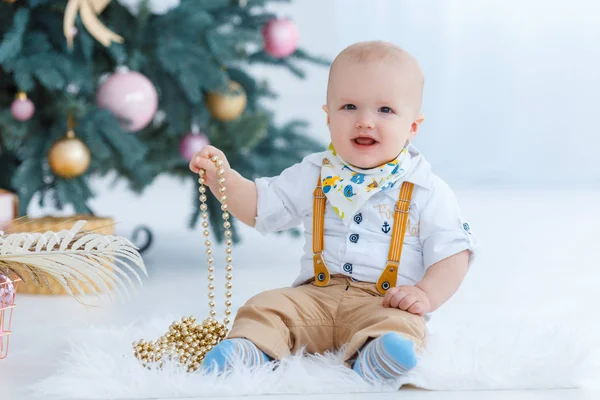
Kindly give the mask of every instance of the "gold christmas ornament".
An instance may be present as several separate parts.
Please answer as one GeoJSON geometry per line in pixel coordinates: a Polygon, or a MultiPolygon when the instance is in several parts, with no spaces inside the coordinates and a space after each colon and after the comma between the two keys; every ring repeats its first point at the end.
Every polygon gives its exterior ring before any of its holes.
{"type": "Polygon", "coordinates": [[[208,268],[208,282],[209,316],[201,324],[197,324],[195,316],[184,317],[179,321],[173,322],[166,333],[157,340],[148,342],[142,340],[133,343],[133,352],[135,357],[142,362],[143,366],[149,368],[155,367],[162,368],[164,360],[176,360],[190,372],[196,371],[200,366],[206,354],[221,341],[226,338],[229,331],[227,326],[230,322],[231,307],[232,269],[231,247],[232,243],[228,209],[224,174],[223,163],[216,156],[211,159],[218,168],[221,209],[224,222],[226,242],[225,273],[226,284],[224,317],[222,324],[215,319],[216,315],[214,297],[214,269],[211,245],[206,201],[207,199],[204,177],[205,171],[200,171],[199,183],[201,217],[204,231],[208,268]]]}
{"type": "Polygon", "coordinates": [[[247,96],[242,86],[238,83],[230,80],[228,93],[225,94],[216,92],[210,92],[205,95],[205,102],[208,109],[212,116],[224,122],[231,121],[239,117],[245,110],[247,103],[247,96]]]}
{"type": "Polygon", "coordinates": [[[65,179],[70,179],[80,176],[87,171],[91,161],[91,155],[87,146],[79,139],[75,137],[74,131],[70,129],[65,138],[57,140],[52,146],[48,154],[48,162],[51,169],[55,175],[65,179]]]}
{"type": "Polygon", "coordinates": [[[111,0],[69,0],[65,10],[63,21],[63,32],[67,41],[68,47],[72,49],[73,43],[73,31],[78,12],[83,24],[90,34],[106,47],[110,46],[112,42],[122,43],[124,39],[109,29],[98,19],[98,15],[102,12],[111,0]]]}

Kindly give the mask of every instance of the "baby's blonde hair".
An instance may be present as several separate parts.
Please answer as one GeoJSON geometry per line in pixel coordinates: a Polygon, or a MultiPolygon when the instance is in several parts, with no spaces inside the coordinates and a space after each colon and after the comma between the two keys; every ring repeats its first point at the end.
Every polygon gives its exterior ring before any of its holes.
{"type": "Polygon", "coordinates": [[[417,114],[421,107],[424,84],[424,75],[417,61],[411,54],[394,44],[383,41],[365,41],[353,44],[347,47],[337,55],[332,64],[329,73],[327,92],[327,99],[329,99],[329,83],[336,66],[343,61],[350,61],[359,63],[381,61],[388,61],[397,62],[401,65],[406,66],[405,70],[411,72],[412,76],[406,77],[414,83],[415,87],[415,96],[417,96],[417,114]]]}

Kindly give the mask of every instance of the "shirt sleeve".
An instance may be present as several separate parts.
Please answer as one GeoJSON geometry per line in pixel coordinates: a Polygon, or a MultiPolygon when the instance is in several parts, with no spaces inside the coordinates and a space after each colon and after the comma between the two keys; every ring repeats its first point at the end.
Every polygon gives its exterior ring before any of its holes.
{"type": "Polygon", "coordinates": [[[311,160],[312,156],[308,156],[300,162],[286,169],[279,175],[275,177],[259,178],[255,180],[257,191],[257,216],[255,220],[255,229],[264,234],[280,231],[301,225],[303,221],[303,215],[312,204],[312,197],[313,191],[316,186],[319,172],[319,167],[311,160]]]}
{"type": "Polygon", "coordinates": [[[423,253],[424,265],[426,270],[436,263],[465,250],[470,250],[469,266],[474,259],[476,250],[476,239],[471,230],[470,224],[462,219],[457,200],[451,188],[439,178],[434,177],[430,188],[429,199],[420,216],[420,239],[423,253]]]}

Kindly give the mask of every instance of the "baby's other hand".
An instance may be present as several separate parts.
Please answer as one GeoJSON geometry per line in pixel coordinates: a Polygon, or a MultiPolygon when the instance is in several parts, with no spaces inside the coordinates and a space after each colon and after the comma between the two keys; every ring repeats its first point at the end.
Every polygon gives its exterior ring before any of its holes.
{"type": "Polygon", "coordinates": [[[193,156],[189,164],[189,167],[192,172],[197,173],[202,169],[206,170],[205,179],[205,184],[210,187],[217,186],[219,177],[218,172],[219,169],[211,159],[216,155],[222,163],[221,167],[223,170],[225,178],[227,176],[231,169],[230,165],[224,153],[220,150],[213,146],[207,145],[193,156]]]}
{"type": "Polygon", "coordinates": [[[386,293],[383,302],[383,307],[389,307],[396,308],[421,316],[425,315],[430,309],[430,302],[425,292],[416,286],[403,285],[403,286],[390,288],[386,293]]]}

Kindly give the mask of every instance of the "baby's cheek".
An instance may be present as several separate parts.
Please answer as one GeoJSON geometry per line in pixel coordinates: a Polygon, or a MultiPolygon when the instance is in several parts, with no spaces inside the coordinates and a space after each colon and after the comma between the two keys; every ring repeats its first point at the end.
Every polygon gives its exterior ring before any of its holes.
{"type": "Polygon", "coordinates": [[[336,149],[340,149],[346,145],[347,139],[347,134],[344,134],[343,131],[338,128],[332,127],[330,130],[331,135],[331,139],[336,149]]]}
{"type": "Polygon", "coordinates": [[[407,138],[403,135],[393,134],[394,135],[387,134],[383,136],[383,139],[386,149],[393,153],[398,152],[403,148],[406,142],[407,138]]]}

